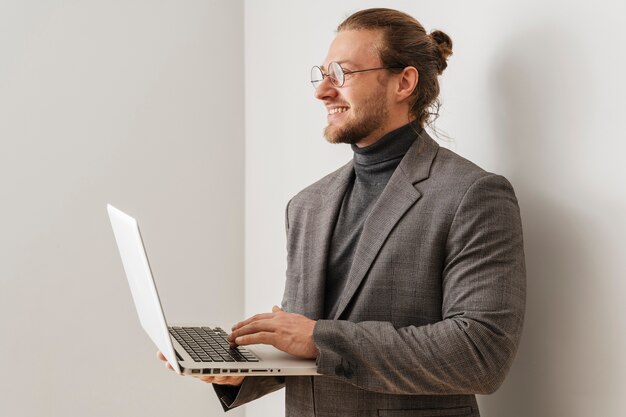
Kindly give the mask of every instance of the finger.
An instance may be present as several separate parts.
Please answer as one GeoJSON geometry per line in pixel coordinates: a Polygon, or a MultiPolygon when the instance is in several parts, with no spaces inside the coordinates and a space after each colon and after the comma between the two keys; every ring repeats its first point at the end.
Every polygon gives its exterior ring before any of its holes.
{"type": "Polygon", "coordinates": [[[251,323],[259,320],[268,319],[273,317],[273,313],[261,313],[253,316],[245,320],[234,325],[231,329],[231,330],[235,330],[240,328],[251,323]]]}
{"type": "Polygon", "coordinates": [[[216,379],[214,383],[218,384],[227,385],[241,385],[245,377],[244,377],[225,376],[227,377],[216,377],[216,379]]]}
{"type": "Polygon", "coordinates": [[[236,339],[241,336],[262,332],[274,332],[279,327],[275,320],[264,319],[250,323],[238,329],[233,331],[227,338],[228,341],[236,343],[236,339]]]}
{"type": "Polygon", "coordinates": [[[157,358],[165,362],[165,367],[173,371],[175,370],[173,368],[163,354],[159,351],[157,351],[157,358]]]}
{"type": "Polygon", "coordinates": [[[254,344],[264,344],[271,345],[275,346],[276,334],[271,332],[259,332],[257,333],[251,334],[243,336],[240,336],[235,339],[235,343],[242,346],[254,344]]]}
{"type": "Polygon", "coordinates": [[[209,376],[200,376],[196,378],[206,383],[215,384],[221,384],[218,380],[218,378],[217,377],[209,376]]]}
{"type": "Polygon", "coordinates": [[[283,312],[285,311],[283,310],[279,307],[275,305],[274,305],[272,309],[272,313],[283,312]]]}
{"type": "Polygon", "coordinates": [[[243,381],[245,377],[224,376],[220,377],[210,376],[193,376],[196,378],[206,383],[211,383],[223,385],[225,384],[230,385],[240,385],[243,381]]]}

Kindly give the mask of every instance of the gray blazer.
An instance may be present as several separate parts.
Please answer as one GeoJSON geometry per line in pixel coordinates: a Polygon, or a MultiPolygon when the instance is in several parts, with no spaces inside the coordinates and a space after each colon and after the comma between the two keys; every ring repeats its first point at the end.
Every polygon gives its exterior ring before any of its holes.
{"type": "Polygon", "coordinates": [[[247,378],[239,390],[215,387],[226,409],[238,406],[282,387],[286,386],[286,415],[295,417],[316,416],[479,416],[475,394],[492,394],[503,381],[517,350],[524,318],[526,285],[522,232],[519,208],[512,186],[504,177],[489,173],[438,144],[423,131],[397,168],[365,222],[344,293],[333,320],[323,319],[325,278],[329,243],[344,194],[354,174],[352,162],[303,190],[289,202],[286,215],[288,262],[283,307],[286,311],[299,313],[317,321],[313,338],[320,352],[317,364],[321,377],[247,378]]]}

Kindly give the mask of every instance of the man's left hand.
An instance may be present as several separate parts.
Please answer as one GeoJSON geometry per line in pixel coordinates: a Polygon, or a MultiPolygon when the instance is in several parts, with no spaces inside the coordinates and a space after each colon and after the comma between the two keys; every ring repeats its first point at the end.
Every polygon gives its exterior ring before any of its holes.
{"type": "Polygon", "coordinates": [[[238,345],[267,344],[275,347],[280,350],[302,358],[315,358],[320,354],[313,341],[313,331],[316,321],[299,314],[285,312],[275,305],[270,313],[264,313],[253,316],[233,326],[232,333],[227,337],[230,342],[238,345]]]}

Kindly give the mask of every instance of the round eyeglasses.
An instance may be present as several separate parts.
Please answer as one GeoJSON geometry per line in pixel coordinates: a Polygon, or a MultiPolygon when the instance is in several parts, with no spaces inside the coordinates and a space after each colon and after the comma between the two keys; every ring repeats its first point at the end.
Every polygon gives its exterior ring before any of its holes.
{"type": "Polygon", "coordinates": [[[388,69],[401,69],[405,67],[394,66],[390,67],[379,67],[352,71],[343,69],[339,63],[332,60],[328,65],[328,73],[324,73],[322,69],[318,66],[313,66],[311,70],[311,83],[316,90],[326,77],[330,78],[332,84],[336,87],[342,87],[344,84],[346,75],[370,71],[388,69]]]}

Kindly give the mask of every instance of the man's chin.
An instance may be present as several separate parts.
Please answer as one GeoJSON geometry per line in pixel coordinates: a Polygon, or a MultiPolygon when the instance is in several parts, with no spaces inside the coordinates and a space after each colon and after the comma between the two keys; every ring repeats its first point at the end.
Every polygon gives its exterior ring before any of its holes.
{"type": "Polygon", "coordinates": [[[328,125],[324,131],[324,136],[328,143],[335,144],[353,144],[359,141],[355,139],[346,133],[345,129],[339,129],[332,125],[328,125]]]}
{"type": "Polygon", "coordinates": [[[343,143],[335,137],[331,136],[325,134],[324,136],[328,143],[333,144],[339,144],[343,143]]]}
{"type": "Polygon", "coordinates": [[[330,125],[328,125],[324,130],[324,138],[326,139],[328,143],[334,144],[341,143],[337,141],[338,136],[336,128],[330,125]]]}

